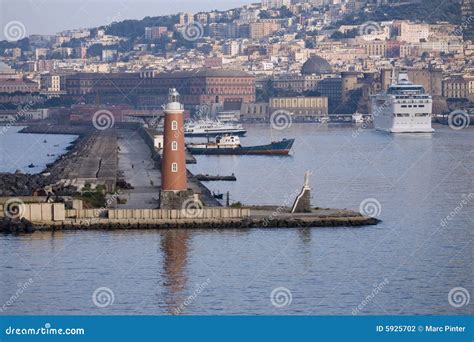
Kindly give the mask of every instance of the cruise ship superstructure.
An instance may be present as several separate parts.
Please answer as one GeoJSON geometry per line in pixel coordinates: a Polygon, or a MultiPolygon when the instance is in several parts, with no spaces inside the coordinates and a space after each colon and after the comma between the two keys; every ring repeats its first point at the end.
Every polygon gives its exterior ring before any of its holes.
{"type": "Polygon", "coordinates": [[[400,72],[397,82],[392,84],[385,92],[372,96],[372,115],[376,129],[386,131],[392,133],[430,133],[434,132],[432,125],[432,97],[426,93],[423,85],[416,85],[409,81],[408,76],[405,72],[400,72]]]}

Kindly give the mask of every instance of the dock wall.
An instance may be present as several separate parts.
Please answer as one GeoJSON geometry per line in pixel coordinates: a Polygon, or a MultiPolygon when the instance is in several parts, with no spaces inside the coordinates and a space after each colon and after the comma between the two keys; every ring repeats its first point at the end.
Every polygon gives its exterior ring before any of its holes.
{"type": "MultiPolygon", "coordinates": [[[[163,220],[198,220],[231,219],[241,219],[250,216],[250,209],[232,208],[223,208],[221,207],[213,208],[173,210],[159,209],[83,209],[65,209],[65,203],[30,203],[20,205],[20,217],[32,222],[37,223],[59,222],[63,221],[95,219],[105,219],[111,222],[127,220],[154,220],[158,221],[163,220]]],[[[2,204],[0,204],[0,217],[5,217],[6,215],[2,204]]]]}

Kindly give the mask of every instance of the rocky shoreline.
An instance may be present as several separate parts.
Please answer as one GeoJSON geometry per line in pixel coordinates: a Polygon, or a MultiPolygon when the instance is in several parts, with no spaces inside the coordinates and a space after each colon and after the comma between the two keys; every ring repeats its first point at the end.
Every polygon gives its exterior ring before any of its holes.
{"type": "Polygon", "coordinates": [[[19,132],[22,133],[51,134],[72,134],[80,136],[67,148],[68,152],[60,156],[52,163],[48,164],[45,170],[38,174],[27,174],[19,172],[13,173],[0,173],[0,196],[10,197],[15,196],[30,196],[48,186],[53,186],[59,195],[70,195],[74,193],[76,189],[60,184],[62,180],[66,180],[76,165],[79,159],[87,150],[90,145],[90,141],[92,136],[91,130],[83,127],[65,126],[54,126],[54,132],[52,126],[47,125],[34,125],[26,127],[19,132]]]}
{"type": "Polygon", "coordinates": [[[312,228],[353,228],[376,225],[382,221],[375,218],[366,217],[359,215],[343,217],[322,217],[316,216],[310,217],[276,218],[269,220],[258,217],[250,217],[242,219],[230,219],[188,220],[165,220],[158,222],[152,222],[144,220],[130,220],[127,222],[116,222],[108,221],[92,223],[86,220],[79,222],[68,221],[52,224],[34,224],[25,219],[19,220],[14,220],[6,218],[0,219],[0,232],[11,234],[30,234],[36,232],[59,231],[85,231],[148,230],[173,229],[210,229],[214,230],[233,229],[261,229],[312,228]]]}

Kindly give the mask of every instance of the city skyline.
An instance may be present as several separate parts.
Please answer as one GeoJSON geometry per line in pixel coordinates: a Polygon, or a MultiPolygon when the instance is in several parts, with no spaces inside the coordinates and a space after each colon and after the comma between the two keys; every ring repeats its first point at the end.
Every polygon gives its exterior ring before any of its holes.
{"type": "MultiPolygon", "coordinates": [[[[30,0],[15,1],[11,0],[0,0],[0,23],[2,27],[10,21],[21,21],[26,27],[26,36],[34,34],[45,35],[54,34],[62,31],[103,26],[115,21],[142,19],[147,16],[151,17],[176,14],[180,12],[189,12],[193,13],[201,11],[218,10],[224,10],[252,3],[247,0],[228,0],[218,3],[208,0],[198,0],[194,1],[184,0],[173,1],[172,7],[168,6],[168,2],[164,0],[100,0],[72,1],[64,0],[35,2],[30,0]],[[40,15],[45,20],[36,20],[40,15]]],[[[5,33],[0,29],[0,41],[5,39],[5,33]]]]}
{"type": "Polygon", "coordinates": [[[40,338],[69,332],[86,341],[197,341],[200,333],[210,334],[217,341],[313,341],[334,316],[349,317],[354,327],[344,327],[343,321],[330,331],[335,341],[357,340],[382,342],[396,337],[423,342],[431,339],[463,342],[472,329],[465,320],[473,313],[474,284],[471,277],[474,210],[474,0],[0,0],[0,249],[4,251],[0,281],[0,341],[4,333],[8,341],[23,334],[40,338]],[[219,316],[260,317],[252,322],[261,331],[253,334],[240,319],[224,318],[231,325],[215,324],[208,329],[200,323],[219,316]],[[298,326],[272,335],[278,316],[289,315],[298,326]],[[263,330],[260,318],[271,317],[271,326],[263,330]],[[167,332],[173,320],[180,319],[180,327],[167,332]],[[168,316],[168,323],[152,322],[158,316],[168,316]],[[47,330],[41,337],[34,328],[47,330]]]}

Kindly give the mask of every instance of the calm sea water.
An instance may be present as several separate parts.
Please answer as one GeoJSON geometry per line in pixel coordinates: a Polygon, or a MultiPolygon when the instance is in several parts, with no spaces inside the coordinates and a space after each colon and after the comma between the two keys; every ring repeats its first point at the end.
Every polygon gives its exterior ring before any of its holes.
{"type": "Polygon", "coordinates": [[[12,173],[18,170],[24,173],[33,174],[39,173],[45,169],[47,164],[54,162],[58,157],[67,152],[66,148],[78,138],[74,135],[31,134],[21,134],[17,133],[24,127],[13,126],[13,127],[0,126],[0,172],[8,172],[12,173]],[[31,163],[35,166],[30,168],[31,163]]]}
{"type": "Polygon", "coordinates": [[[294,155],[287,157],[249,156],[198,157],[198,164],[191,167],[193,172],[225,175],[235,173],[238,179],[236,183],[209,183],[211,190],[231,193],[231,200],[249,204],[283,204],[302,185],[304,172],[311,170],[312,202],[314,206],[358,209],[364,199],[381,205],[377,208],[384,223],[377,226],[357,228],[206,230],[41,233],[25,236],[0,236],[0,243],[0,304],[5,303],[3,314],[254,314],[308,314],[312,315],[391,314],[473,314],[472,302],[459,308],[450,305],[448,295],[452,289],[463,288],[473,296],[473,252],[474,200],[465,200],[474,190],[474,132],[472,128],[457,132],[443,126],[436,126],[437,132],[432,135],[389,135],[370,130],[361,131],[355,138],[352,126],[294,125],[285,131],[271,133],[266,126],[250,126],[248,137],[243,139],[243,144],[266,143],[273,138],[296,137],[294,155]],[[448,215],[451,220],[441,224],[448,215]]]}

